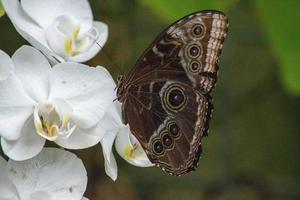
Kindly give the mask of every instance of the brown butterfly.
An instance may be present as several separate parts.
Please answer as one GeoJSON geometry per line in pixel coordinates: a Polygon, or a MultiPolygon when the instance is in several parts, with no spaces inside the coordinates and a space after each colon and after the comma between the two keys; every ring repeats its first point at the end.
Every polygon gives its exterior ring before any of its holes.
{"type": "Polygon", "coordinates": [[[201,141],[202,137],[207,136],[208,127],[211,116],[212,106],[210,93],[216,84],[218,71],[218,60],[227,31],[228,27],[228,21],[226,16],[222,12],[206,10],[198,12],[184,17],[170,26],[158,36],[155,40],[146,50],[126,77],[123,76],[118,79],[117,98],[122,103],[122,111],[124,123],[129,125],[131,131],[141,144],[151,162],[155,164],[171,174],[177,175],[181,175],[195,169],[201,154],[201,141]]]}

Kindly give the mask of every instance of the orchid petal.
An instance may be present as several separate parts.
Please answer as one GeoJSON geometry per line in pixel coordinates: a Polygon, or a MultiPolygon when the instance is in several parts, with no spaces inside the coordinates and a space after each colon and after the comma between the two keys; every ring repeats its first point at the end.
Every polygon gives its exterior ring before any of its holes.
{"type": "Polygon", "coordinates": [[[14,68],[15,68],[14,64],[7,54],[0,50],[0,92],[1,96],[0,103],[0,136],[4,137],[9,140],[14,140],[18,138],[20,134],[20,130],[25,122],[29,116],[33,106],[34,102],[28,96],[25,92],[21,83],[18,78],[14,74],[14,68]]]}
{"type": "Polygon", "coordinates": [[[19,138],[21,133],[21,130],[25,122],[32,113],[34,102],[26,93],[23,88],[21,81],[14,75],[12,75],[4,81],[0,81],[0,92],[1,96],[0,101],[0,136],[8,140],[15,140],[19,138]]]}
{"type": "Polygon", "coordinates": [[[115,158],[113,154],[112,147],[116,136],[116,132],[108,132],[101,141],[102,148],[105,162],[105,171],[108,176],[114,181],[117,179],[117,172],[118,174],[117,164],[115,158]]]}
{"type": "Polygon", "coordinates": [[[12,75],[12,74],[14,70],[14,65],[10,57],[4,52],[0,50],[0,81],[5,80],[12,75]]]}
{"type": "Polygon", "coordinates": [[[77,1],[71,0],[22,0],[21,2],[23,10],[43,28],[47,28],[58,16],[65,15],[69,16],[77,20],[82,26],[82,33],[86,33],[88,31],[92,28],[93,17],[92,13],[91,8],[87,0],[75,0],[77,1]],[[40,9],[44,7],[46,9],[40,9]]]}
{"type": "Polygon", "coordinates": [[[44,101],[47,99],[49,91],[48,90],[48,75],[51,69],[51,67],[48,61],[39,51],[32,47],[28,46],[23,46],[18,49],[12,57],[12,59],[15,65],[15,73],[21,81],[24,88],[28,95],[37,102],[44,101]]]}
{"type": "Polygon", "coordinates": [[[99,143],[102,137],[102,132],[100,131],[99,130],[98,126],[87,129],[82,129],[78,127],[77,127],[71,135],[67,138],[57,138],[57,140],[55,140],[55,144],[56,143],[64,148],[69,149],[83,149],[91,147],[99,143]]]}
{"type": "Polygon", "coordinates": [[[0,178],[1,178],[6,176],[6,172],[5,174],[3,169],[7,168],[6,167],[7,161],[3,158],[0,156],[0,178]]]}
{"type": "Polygon", "coordinates": [[[35,23],[24,11],[20,4],[19,0],[2,0],[2,4],[5,10],[7,15],[8,15],[14,26],[21,36],[28,41],[34,46],[42,51],[55,63],[56,60],[61,60],[63,59],[59,57],[54,54],[50,49],[48,45],[45,37],[44,30],[35,23]]]}
{"type": "Polygon", "coordinates": [[[8,178],[6,169],[7,161],[5,160],[0,156],[0,186],[1,184],[0,191],[0,199],[3,200],[20,200],[20,198],[18,195],[17,189],[14,185],[9,178],[8,178]]]}
{"type": "Polygon", "coordinates": [[[49,193],[50,192],[41,191],[37,191],[30,195],[30,200],[42,200],[40,199],[47,200],[57,200],[53,197],[54,196],[49,193]]]}
{"type": "Polygon", "coordinates": [[[90,129],[88,128],[92,127],[96,126],[99,121],[98,117],[96,117],[96,115],[87,110],[79,108],[75,109],[77,110],[74,110],[72,117],[73,122],[79,126],[80,128],[85,129],[90,129]]]}
{"type": "Polygon", "coordinates": [[[105,115],[98,123],[97,125],[91,128],[87,128],[87,129],[79,127],[77,127],[70,137],[66,139],[60,139],[60,138],[56,140],[56,143],[61,146],[68,149],[81,149],[90,147],[95,145],[100,142],[105,135],[108,134],[114,134],[119,131],[119,128],[121,123],[120,118],[116,109],[115,103],[110,106],[105,115]]]}
{"type": "Polygon", "coordinates": [[[2,0],[2,4],[6,12],[6,13],[10,18],[13,24],[22,30],[27,31],[30,35],[39,36],[35,38],[40,38],[43,34],[43,30],[36,24],[32,20],[23,10],[19,1],[20,0],[2,0]]]}
{"type": "Polygon", "coordinates": [[[17,188],[21,197],[29,197],[32,195],[39,195],[42,193],[51,195],[48,199],[52,198],[62,200],[81,200],[85,191],[87,183],[87,173],[81,160],[71,153],[63,150],[52,148],[45,148],[41,153],[32,159],[26,161],[20,162],[9,160],[7,166],[9,178],[11,179],[17,188]]]}
{"type": "MultiPolygon", "coordinates": [[[[92,115],[99,120],[104,116],[108,108],[112,104],[114,93],[114,82],[112,78],[108,75],[105,69],[101,68],[94,68],[84,65],[76,63],[62,63],[55,66],[52,71],[50,77],[50,93],[49,98],[50,100],[56,97],[59,97],[65,99],[71,105],[74,110],[75,119],[82,119],[86,117],[91,117],[92,115]],[[83,113],[85,115],[78,116],[83,113]],[[88,116],[85,114],[89,112],[88,116]]],[[[94,118],[86,119],[84,123],[85,125],[89,124],[92,125],[96,122],[94,118]]]]}
{"type": "Polygon", "coordinates": [[[102,140],[100,141],[102,146],[105,163],[105,170],[107,175],[111,177],[111,179],[115,181],[117,178],[117,164],[115,158],[113,154],[112,147],[117,134],[118,134],[120,130],[123,126],[120,115],[121,104],[120,103],[116,101],[110,108],[104,119],[100,122],[101,126],[101,130],[105,130],[105,134],[102,140]]]}
{"type": "Polygon", "coordinates": [[[32,117],[26,121],[26,122],[23,128],[22,129],[21,135],[19,139],[14,141],[5,140],[4,138],[1,138],[1,144],[3,151],[6,155],[12,159],[17,160],[24,160],[29,159],[37,155],[42,149],[45,143],[45,139],[41,137],[36,133],[35,132],[34,125],[32,117]]]}
{"type": "MultiPolygon", "coordinates": [[[[54,65],[64,61],[66,60],[62,57],[54,53],[53,50],[51,50],[45,38],[38,38],[34,37],[34,36],[27,32],[22,30],[15,25],[15,27],[19,34],[25,39],[33,46],[41,51],[48,59],[51,65],[54,65]]],[[[42,36],[44,37],[44,35],[42,36]]]]}

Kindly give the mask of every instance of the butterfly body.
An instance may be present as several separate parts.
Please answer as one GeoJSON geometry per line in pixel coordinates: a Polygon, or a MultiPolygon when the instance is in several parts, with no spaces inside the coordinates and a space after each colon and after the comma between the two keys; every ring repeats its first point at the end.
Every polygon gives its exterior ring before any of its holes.
{"type": "Polygon", "coordinates": [[[180,175],[184,174],[196,168],[201,152],[201,141],[202,137],[207,135],[209,119],[211,118],[212,106],[210,93],[216,84],[218,68],[218,60],[228,27],[228,22],[226,17],[223,13],[216,11],[202,11],[187,16],[176,22],[163,31],[144,53],[140,58],[135,66],[126,77],[123,76],[119,81],[117,93],[117,98],[122,104],[123,120],[125,124],[129,124],[130,129],[141,144],[147,155],[152,162],[171,174],[180,175]]]}

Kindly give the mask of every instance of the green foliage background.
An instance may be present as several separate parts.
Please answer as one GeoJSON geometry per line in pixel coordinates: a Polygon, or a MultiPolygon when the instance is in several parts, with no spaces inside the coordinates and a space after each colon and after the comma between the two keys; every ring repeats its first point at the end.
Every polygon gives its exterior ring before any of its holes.
{"type": "MultiPolygon", "coordinates": [[[[269,44],[278,58],[280,64],[282,75],[281,79],[288,92],[298,95],[300,94],[300,83],[299,79],[300,69],[298,66],[299,60],[300,37],[298,36],[300,31],[300,23],[295,23],[300,17],[300,1],[294,0],[289,0],[285,1],[281,0],[255,0],[255,11],[257,14],[265,32],[269,44]]],[[[192,0],[174,0],[170,2],[169,0],[137,0],[142,4],[148,7],[160,16],[166,21],[173,21],[189,13],[205,9],[213,9],[225,11],[225,12],[237,5],[239,0],[212,0],[208,1],[192,0]]]]}
{"type": "Polygon", "coordinates": [[[218,0],[203,1],[195,0],[185,0],[184,2],[181,0],[175,0],[171,1],[167,0],[137,0],[143,5],[147,6],[167,21],[174,21],[179,18],[190,13],[205,9],[210,9],[221,10],[225,11],[232,7],[239,0],[226,0],[228,1],[218,0]]]}
{"type": "MultiPolygon", "coordinates": [[[[224,11],[229,16],[230,24],[229,33],[226,39],[220,60],[220,69],[218,85],[213,93],[215,109],[209,136],[203,140],[204,152],[197,171],[182,177],[174,177],[167,175],[156,168],[137,168],[118,158],[119,170],[119,179],[113,183],[104,173],[102,153],[99,145],[93,148],[76,152],[84,161],[89,173],[89,184],[86,196],[92,199],[139,199],[148,200],[183,199],[192,200],[196,199],[223,200],[238,199],[242,200],[255,199],[296,200],[300,199],[300,159],[299,155],[300,127],[300,69],[299,65],[300,61],[299,51],[300,47],[300,1],[294,0],[212,0],[208,1],[200,0],[96,0],[90,2],[96,19],[106,22],[109,26],[110,32],[109,40],[104,49],[99,55],[88,63],[95,66],[100,64],[108,68],[111,73],[115,76],[120,73],[116,67],[122,68],[125,73],[131,68],[144,49],[148,46],[158,33],[175,20],[194,11],[208,9],[216,9],[224,11]]],[[[0,20],[0,48],[10,54],[26,42],[17,33],[5,15],[0,20]]]]}
{"type": "Polygon", "coordinates": [[[300,78],[299,80],[300,69],[299,65],[300,59],[299,55],[300,41],[299,32],[300,34],[300,24],[298,21],[300,18],[300,1],[294,0],[280,1],[282,0],[263,0],[265,1],[256,0],[256,7],[259,13],[261,23],[265,30],[265,33],[270,46],[274,52],[277,58],[279,64],[281,68],[281,79],[284,85],[289,92],[299,96],[300,92],[300,78]]]}
{"type": "Polygon", "coordinates": [[[0,17],[4,15],[4,13],[5,13],[2,5],[0,1],[0,17]]]}

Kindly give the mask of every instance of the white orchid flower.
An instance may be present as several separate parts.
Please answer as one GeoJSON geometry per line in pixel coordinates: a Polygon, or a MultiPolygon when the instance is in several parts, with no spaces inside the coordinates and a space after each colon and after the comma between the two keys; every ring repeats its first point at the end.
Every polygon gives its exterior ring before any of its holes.
{"type": "Polygon", "coordinates": [[[101,122],[113,101],[114,95],[114,81],[104,68],[94,68],[81,64],[68,62],[57,64],[52,68],[45,57],[37,50],[28,46],[22,46],[11,58],[0,50],[0,127],[1,145],[4,153],[14,160],[23,160],[31,158],[39,153],[42,149],[46,140],[53,141],[64,148],[73,149],[80,149],[90,147],[98,143],[103,138],[105,133],[101,122]]]}
{"type": "Polygon", "coordinates": [[[0,157],[0,199],[3,200],[60,200],[80,200],[87,199],[83,197],[83,195],[86,189],[87,183],[87,172],[81,160],[74,154],[63,150],[52,148],[45,148],[42,152],[32,159],[25,161],[15,161],[11,160],[7,161],[0,157]]]}
{"type": "Polygon", "coordinates": [[[114,156],[112,150],[113,144],[115,140],[115,145],[116,149],[120,156],[124,159],[129,163],[138,167],[149,167],[154,166],[149,160],[146,154],[140,144],[137,140],[131,133],[128,126],[126,126],[122,123],[121,116],[121,105],[119,102],[115,102],[109,110],[106,115],[106,123],[104,119],[103,122],[107,125],[101,127],[105,127],[105,131],[106,133],[101,141],[100,140],[102,147],[104,156],[105,164],[105,170],[107,175],[111,177],[114,182],[117,178],[117,164],[114,156]]]}
{"type": "Polygon", "coordinates": [[[66,61],[83,62],[88,61],[96,55],[104,45],[107,40],[108,34],[108,28],[106,24],[98,21],[93,21],[93,15],[88,0],[22,0],[1,0],[4,8],[7,14],[18,32],[30,43],[35,47],[40,50],[54,63],[66,61]]]}

